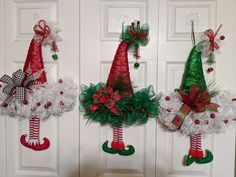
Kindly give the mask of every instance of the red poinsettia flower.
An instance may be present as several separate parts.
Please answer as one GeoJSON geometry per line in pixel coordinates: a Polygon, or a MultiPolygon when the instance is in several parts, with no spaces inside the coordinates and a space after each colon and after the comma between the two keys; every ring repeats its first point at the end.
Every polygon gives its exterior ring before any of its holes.
{"type": "Polygon", "coordinates": [[[120,100],[121,98],[121,97],[118,91],[115,91],[115,93],[111,87],[102,87],[104,88],[100,88],[92,97],[93,97],[93,103],[90,107],[90,111],[93,112],[94,112],[101,106],[103,106],[107,108],[113,112],[113,113],[117,115],[119,112],[116,108],[116,102],[120,100]]]}

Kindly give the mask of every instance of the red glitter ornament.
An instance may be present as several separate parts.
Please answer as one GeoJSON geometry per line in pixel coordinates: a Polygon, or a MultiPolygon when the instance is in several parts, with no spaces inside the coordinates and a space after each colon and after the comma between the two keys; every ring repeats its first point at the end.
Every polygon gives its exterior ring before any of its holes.
{"type": "Polygon", "coordinates": [[[38,107],[42,105],[40,104],[42,103],[38,102],[36,104],[38,107]]]}
{"type": "Polygon", "coordinates": [[[169,95],[168,97],[167,95],[165,98],[166,101],[169,101],[170,99],[169,95]]]}
{"type": "Polygon", "coordinates": [[[236,101],[236,98],[233,98],[232,101],[236,101]]]}
{"type": "Polygon", "coordinates": [[[60,93],[62,96],[64,92],[62,91],[60,91],[60,93]]]}
{"type": "Polygon", "coordinates": [[[52,102],[47,102],[47,106],[50,106],[48,107],[52,106],[52,102]]]}
{"type": "Polygon", "coordinates": [[[211,114],[210,115],[211,118],[215,118],[215,114],[213,113],[211,114]]]}
{"type": "Polygon", "coordinates": [[[28,105],[28,101],[26,100],[24,100],[23,103],[24,105],[28,105]]]}
{"type": "Polygon", "coordinates": [[[225,38],[225,36],[223,34],[221,37],[220,35],[220,40],[224,40],[225,38]]]}
{"type": "Polygon", "coordinates": [[[227,118],[226,120],[225,118],[224,123],[227,124],[228,122],[227,118]]]}
{"type": "Polygon", "coordinates": [[[6,103],[4,103],[3,106],[5,108],[9,105],[6,103]]]}
{"type": "Polygon", "coordinates": [[[64,80],[60,79],[59,78],[58,83],[63,83],[63,81],[64,80]]]}
{"type": "Polygon", "coordinates": [[[215,69],[211,67],[207,69],[207,73],[210,73],[215,69]]]}
{"type": "Polygon", "coordinates": [[[196,119],[195,122],[195,124],[199,125],[200,124],[200,120],[196,119]]]}

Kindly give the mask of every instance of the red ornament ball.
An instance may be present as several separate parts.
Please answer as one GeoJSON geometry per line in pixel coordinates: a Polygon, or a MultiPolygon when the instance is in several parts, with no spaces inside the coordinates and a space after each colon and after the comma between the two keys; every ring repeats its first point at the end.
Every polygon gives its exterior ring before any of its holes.
{"type": "Polygon", "coordinates": [[[207,73],[210,73],[215,69],[211,67],[207,69],[207,73]]]}
{"type": "Polygon", "coordinates": [[[44,105],[44,108],[47,109],[50,107],[48,105],[44,105]]]}
{"type": "Polygon", "coordinates": [[[27,100],[23,100],[23,103],[24,105],[28,105],[28,101],[27,100]]]}
{"type": "Polygon", "coordinates": [[[225,38],[225,36],[223,34],[221,37],[220,35],[220,40],[224,40],[225,38]]]}
{"type": "Polygon", "coordinates": [[[142,107],[141,112],[144,112],[146,110],[143,108],[142,107]]]}
{"type": "Polygon", "coordinates": [[[5,108],[9,105],[6,103],[4,103],[3,106],[5,108]]]}
{"type": "Polygon", "coordinates": [[[47,102],[47,106],[50,106],[48,107],[52,106],[52,102],[47,102]]]}
{"type": "Polygon", "coordinates": [[[62,91],[60,91],[60,93],[62,96],[64,92],[62,91]]]}
{"type": "Polygon", "coordinates": [[[208,122],[210,121],[206,120],[203,122],[207,125],[210,123],[208,122]]]}
{"type": "Polygon", "coordinates": [[[236,98],[233,98],[232,101],[236,101],[236,98]]]}
{"type": "Polygon", "coordinates": [[[227,118],[226,120],[225,118],[224,123],[227,124],[228,122],[227,118]]]}
{"type": "Polygon", "coordinates": [[[63,81],[64,80],[60,79],[59,78],[58,83],[63,83],[63,81]]]}
{"type": "Polygon", "coordinates": [[[199,125],[200,124],[200,120],[196,119],[195,122],[196,125],[199,125]]]}
{"type": "Polygon", "coordinates": [[[165,98],[166,101],[169,101],[170,99],[169,95],[168,97],[167,95],[165,98]]]}
{"type": "Polygon", "coordinates": [[[215,118],[215,114],[213,113],[211,114],[210,115],[210,116],[212,119],[215,118]]]}
{"type": "Polygon", "coordinates": [[[42,103],[38,102],[36,104],[38,107],[42,105],[40,104],[42,103]]]}

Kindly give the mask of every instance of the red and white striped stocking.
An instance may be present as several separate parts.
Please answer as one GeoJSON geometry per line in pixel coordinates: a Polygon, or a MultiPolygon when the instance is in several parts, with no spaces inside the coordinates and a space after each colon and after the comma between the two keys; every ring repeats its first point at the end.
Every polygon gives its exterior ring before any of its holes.
{"type": "Polygon", "coordinates": [[[111,145],[113,149],[118,149],[118,128],[114,126],[113,129],[113,140],[111,145]]]}
{"type": "Polygon", "coordinates": [[[125,146],[123,140],[123,126],[119,126],[121,127],[118,127],[118,138],[119,146],[119,150],[121,150],[125,149],[125,146]]]}
{"type": "Polygon", "coordinates": [[[28,148],[32,149],[36,151],[40,151],[43,150],[48,149],[50,145],[50,141],[45,137],[43,138],[44,142],[43,144],[40,144],[40,139],[39,135],[40,127],[40,118],[38,117],[32,117],[29,121],[29,139],[27,143],[26,138],[27,134],[22,135],[20,139],[21,144],[28,148]]]}
{"type": "Polygon", "coordinates": [[[201,133],[197,133],[195,136],[197,137],[197,141],[196,148],[197,148],[196,151],[196,157],[199,158],[203,158],[204,156],[202,149],[202,137],[201,133]]]}
{"type": "Polygon", "coordinates": [[[39,136],[40,124],[40,119],[37,117],[33,117],[33,118],[29,120],[29,128],[30,126],[29,135],[29,139],[28,143],[31,145],[36,145],[40,144],[39,136]]]}
{"type": "Polygon", "coordinates": [[[192,135],[191,135],[190,139],[191,137],[191,147],[189,151],[189,155],[192,157],[195,157],[196,156],[197,142],[197,138],[196,134],[192,135]]]}
{"type": "Polygon", "coordinates": [[[113,140],[111,145],[113,149],[116,149],[121,150],[125,149],[125,146],[123,140],[123,126],[118,127],[114,126],[113,129],[113,140]]]}

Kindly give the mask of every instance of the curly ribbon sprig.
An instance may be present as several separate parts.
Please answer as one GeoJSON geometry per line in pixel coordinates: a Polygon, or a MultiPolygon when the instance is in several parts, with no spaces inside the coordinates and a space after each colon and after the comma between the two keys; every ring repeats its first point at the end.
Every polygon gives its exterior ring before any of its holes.
{"type": "Polygon", "coordinates": [[[219,45],[215,42],[215,38],[217,35],[222,26],[221,24],[216,31],[215,34],[212,29],[209,29],[204,32],[204,34],[209,38],[210,46],[209,44],[209,49],[210,51],[214,51],[215,49],[219,49],[219,45]]]}
{"type": "Polygon", "coordinates": [[[102,87],[104,88],[100,88],[92,97],[93,97],[93,103],[89,108],[91,112],[95,112],[100,106],[104,106],[114,113],[114,114],[118,115],[119,112],[117,108],[116,110],[116,102],[120,100],[121,98],[121,97],[118,91],[115,91],[115,93],[111,87],[102,87]]]}
{"type": "Polygon", "coordinates": [[[180,127],[184,121],[184,120],[188,114],[192,111],[197,113],[206,111],[207,110],[213,111],[217,112],[219,105],[215,104],[216,103],[211,103],[211,98],[207,90],[203,91],[204,92],[199,92],[199,86],[197,85],[192,85],[192,86],[189,93],[184,92],[186,91],[181,90],[177,90],[177,91],[180,95],[182,99],[183,105],[180,110],[176,116],[173,121],[173,124],[177,127],[175,128],[180,128],[180,127]]]}
{"type": "Polygon", "coordinates": [[[11,77],[7,75],[3,75],[0,79],[3,83],[7,84],[3,89],[3,93],[7,94],[8,95],[3,104],[13,96],[15,96],[15,99],[18,100],[25,100],[26,96],[26,91],[29,90],[30,90],[30,86],[32,86],[35,82],[36,79],[39,78],[42,72],[42,71],[36,73],[31,75],[29,75],[21,70],[20,68],[19,70],[18,70],[12,74],[12,77],[11,77]]]}
{"type": "Polygon", "coordinates": [[[50,33],[50,29],[49,27],[44,20],[40,20],[37,25],[35,25],[33,29],[35,33],[41,36],[42,36],[43,40],[44,39],[48,37],[50,33]]]}
{"type": "Polygon", "coordinates": [[[146,24],[140,26],[140,22],[138,21],[134,21],[136,22],[132,22],[131,25],[126,26],[125,29],[126,30],[123,30],[120,39],[121,37],[121,40],[126,42],[129,43],[129,51],[135,55],[133,56],[137,59],[140,58],[139,51],[139,45],[145,46],[148,44],[149,38],[148,39],[149,31],[149,26],[146,24]]]}

